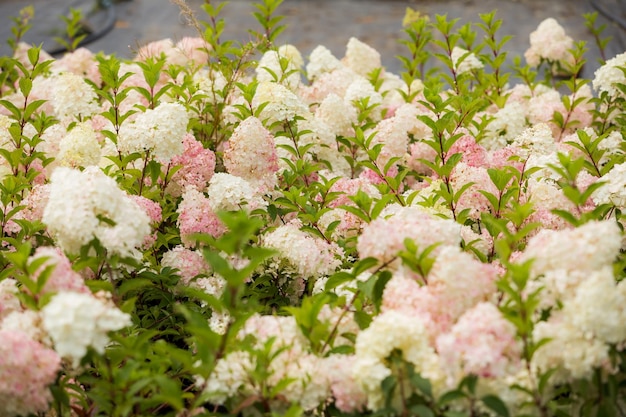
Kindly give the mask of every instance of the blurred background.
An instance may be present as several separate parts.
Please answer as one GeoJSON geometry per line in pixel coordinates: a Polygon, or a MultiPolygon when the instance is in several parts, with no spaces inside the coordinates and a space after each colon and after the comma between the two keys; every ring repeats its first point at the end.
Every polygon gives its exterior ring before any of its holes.
{"type": "MultiPolygon", "coordinates": [[[[395,57],[406,52],[398,40],[403,38],[402,22],[407,6],[428,15],[447,14],[449,18],[460,18],[461,22],[478,21],[478,14],[498,10],[497,17],[503,20],[500,36],[512,35],[513,39],[504,47],[510,54],[522,55],[529,46],[529,35],[541,21],[549,17],[555,18],[575,41],[582,40],[588,42],[588,62],[583,73],[584,78],[592,78],[600,54],[594,43],[592,35],[585,26],[583,14],[599,11],[598,23],[608,25],[604,35],[613,37],[607,47],[607,59],[626,51],[626,0],[373,0],[285,0],[276,12],[286,16],[285,23],[288,27],[278,39],[278,44],[291,43],[297,47],[306,58],[316,45],[324,45],[340,58],[344,55],[346,42],[353,36],[370,45],[381,53],[384,66],[391,72],[400,72],[401,64],[395,57]]],[[[197,36],[195,30],[187,24],[178,7],[167,0],[0,0],[0,54],[5,55],[11,52],[5,41],[11,36],[11,16],[17,16],[23,7],[32,4],[35,10],[32,28],[23,39],[28,43],[41,44],[48,51],[60,50],[53,38],[64,33],[64,24],[60,16],[69,14],[70,8],[80,9],[86,17],[83,24],[93,40],[84,46],[95,52],[115,53],[122,57],[131,58],[141,45],[168,37],[175,42],[185,36],[197,36]]],[[[260,30],[253,16],[252,0],[230,0],[220,15],[226,20],[225,38],[245,41],[250,38],[249,29],[260,30]]],[[[207,17],[200,7],[206,0],[187,0],[187,4],[197,12],[199,20],[207,17]]]]}

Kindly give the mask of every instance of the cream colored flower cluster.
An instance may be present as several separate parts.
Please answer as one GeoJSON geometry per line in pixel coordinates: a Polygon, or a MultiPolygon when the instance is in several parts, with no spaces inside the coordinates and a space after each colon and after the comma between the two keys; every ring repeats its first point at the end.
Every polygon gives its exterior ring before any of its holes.
{"type": "Polygon", "coordinates": [[[71,292],[62,292],[55,295],[47,305],[41,311],[43,327],[53,341],[55,350],[63,357],[70,359],[76,367],[86,354],[89,347],[102,354],[109,341],[108,332],[121,329],[131,324],[130,316],[122,312],[109,300],[96,297],[90,294],[71,292]]]}
{"type": "Polygon", "coordinates": [[[596,204],[611,204],[622,209],[626,207],[626,163],[614,165],[608,173],[601,177],[603,184],[600,189],[595,192],[592,197],[596,204]]]}
{"type": "Polygon", "coordinates": [[[184,106],[177,103],[163,103],[154,108],[138,114],[135,119],[122,124],[118,138],[118,149],[125,155],[136,152],[150,152],[152,156],[161,162],[166,163],[176,156],[182,154],[184,149],[183,140],[187,131],[189,117],[184,106]]]}
{"type": "Polygon", "coordinates": [[[451,59],[453,63],[455,69],[458,75],[473,71],[474,70],[482,69],[484,65],[478,58],[475,54],[465,49],[455,46],[451,53],[451,59]]]}
{"type": "MultiPolygon", "coordinates": [[[[383,393],[381,383],[393,373],[388,364],[388,357],[396,350],[401,352],[404,359],[415,366],[415,370],[423,377],[429,379],[434,386],[442,387],[443,376],[439,362],[439,358],[430,344],[427,330],[421,321],[412,318],[395,310],[377,315],[368,328],[359,333],[355,344],[356,356],[353,371],[354,376],[367,395],[367,408],[374,410],[384,407],[385,397],[383,393]]],[[[392,403],[395,407],[400,408],[400,397],[399,390],[396,390],[396,397],[392,399],[392,403]]]]}
{"type": "Polygon", "coordinates": [[[626,330],[623,325],[626,319],[626,284],[616,281],[612,266],[622,246],[621,232],[614,220],[599,222],[591,222],[574,229],[557,231],[542,230],[530,240],[526,249],[520,257],[520,261],[533,260],[532,269],[536,282],[532,285],[544,288],[540,294],[544,308],[552,308],[550,318],[546,321],[540,321],[536,324],[533,335],[536,343],[545,338],[552,340],[539,348],[533,357],[533,366],[542,372],[555,368],[559,371],[554,376],[556,382],[589,377],[599,367],[610,371],[609,350],[611,345],[626,342],[626,330]]]}
{"type": "Polygon", "coordinates": [[[607,92],[611,97],[624,96],[624,92],[618,89],[618,84],[626,85],[626,73],[623,71],[626,70],[626,52],[607,60],[605,64],[595,72],[593,81],[592,83],[594,88],[599,92],[607,92]]]}
{"type": "Polygon", "coordinates": [[[553,18],[548,18],[541,22],[537,29],[530,34],[530,47],[525,53],[525,57],[528,64],[532,66],[538,66],[541,60],[545,60],[551,63],[560,63],[565,64],[571,61],[571,54],[570,50],[573,46],[573,39],[566,34],[562,26],[553,18]]]}
{"type": "Polygon", "coordinates": [[[312,410],[328,397],[330,389],[329,372],[327,372],[325,360],[308,352],[309,344],[292,316],[283,317],[254,315],[248,321],[237,337],[242,338],[253,336],[259,353],[268,346],[270,358],[256,357],[248,351],[234,351],[218,361],[214,370],[208,380],[197,378],[197,384],[202,386],[210,399],[218,404],[223,404],[227,398],[245,398],[255,393],[260,386],[273,387],[284,383],[281,395],[272,400],[274,407],[281,409],[291,402],[298,403],[306,410],[312,410]],[[250,379],[249,373],[258,365],[258,360],[267,363],[267,379],[261,380],[250,379]]]}
{"type": "Polygon", "coordinates": [[[100,110],[97,94],[91,86],[85,82],[84,78],[69,72],[59,74],[50,81],[51,89],[50,94],[56,115],[61,119],[66,121],[81,120],[90,117],[100,110]]]}
{"type": "Polygon", "coordinates": [[[56,161],[59,165],[73,167],[85,167],[99,164],[101,157],[102,149],[95,132],[91,124],[86,122],[79,123],[62,138],[59,144],[59,150],[56,156],[56,161]]]}
{"type": "Polygon", "coordinates": [[[225,173],[217,173],[211,178],[207,192],[209,197],[209,203],[214,211],[236,211],[240,210],[251,211],[267,207],[268,202],[264,200],[258,189],[254,188],[249,182],[240,177],[225,173]]]}
{"type": "Polygon", "coordinates": [[[315,278],[328,275],[335,271],[341,264],[340,254],[341,250],[339,246],[327,242],[319,237],[315,237],[300,229],[300,223],[294,220],[293,222],[283,225],[268,233],[263,236],[263,246],[274,249],[278,251],[278,258],[286,260],[298,276],[304,279],[315,278]]]}
{"type": "Polygon", "coordinates": [[[97,238],[110,254],[117,254],[123,256],[139,256],[138,248],[151,230],[149,217],[144,210],[119,188],[115,180],[107,176],[97,167],[89,167],[82,171],[70,168],[59,167],[51,174],[49,199],[44,211],[42,220],[60,247],[68,253],[78,253],[82,246],[97,238]]]}

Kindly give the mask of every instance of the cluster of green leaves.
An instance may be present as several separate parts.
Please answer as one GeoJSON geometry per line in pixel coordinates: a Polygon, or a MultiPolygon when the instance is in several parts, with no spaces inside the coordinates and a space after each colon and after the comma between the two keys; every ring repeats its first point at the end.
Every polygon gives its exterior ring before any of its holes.
{"type": "Polygon", "coordinates": [[[67,16],[61,16],[61,18],[65,24],[65,33],[66,37],[60,37],[62,36],[55,37],[55,41],[61,45],[69,52],[75,51],[81,43],[89,34],[89,30],[85,25],[84,17],[82,11],[71,7],[67,16]]]}
{"type": "MultiPolygon", "coordinates": [[[[280,173],[280,185],[266,210],[219,214],[228,231],[218,239],[203,235],[194,237],[211,271],[225,280],[223,292],[216,296],[180,283],[178,271],[160,266],[161,255],[182,242],[176,226],[178,199],[165,191],[178,167],[159,162],[147,152],[110,156],[112,163],[106,170],[126,192],[160,202],[164,217],[156,229],[157,239],[141,261],[109,255],[96,239],[71,260],[74,268],[94,278],[86,281],[93,291],[106,290],[121,309],[132,315],[133,326],[115,335],[104,356],[92,351],[82,360],[81,368],[61,377],[53,389],[56,415],[106,416],[187,415],[204,406],[203,415],[273,414],[272,404],[293,381],[286,379],[269,388],[267,381],[271,362],[279,353],[272,338],[259,347],[252,337],[242,341],[238,334],[248,318],[256,313],[292,315],[310,345],[311,353],[322,356],[354,353],[355,333],[341,333],[340,322],[349,316],[364,330],[381,310],[384,288],[394,274],[389,265],[372,258],[358,259],[355,236],[335,238],[338,221],[322,227],[322,216],[330,212],[339,194],[331,189],[339,178],[327,179],[317,174],[329,165],[304,137],[314,132],[299,128],[300,117],[266,126],[283,144],[285,171],[280,173]],[[313,279],[303,293],[294,295],[289,285],[263,269],[275,253],[259,246],[259,235],[295,217],[302,223],[302,230],[341,249],[347,260],[340,271],[328,277],[322,294],[313,295],[313,279]],[[235,350],[248,351],[256,364],[248,378],[258,392],[242,401],[229,400],[224,408],[213,406],[204,391],[218,361],[235,350]],[[215,332],[207,322],[214,313],[227,318],[224,332],[215,332]],[[321,311],[327,307],[341,311],[335,322],[321,319],[321,311]]],[[[435,159],[422,161],[442,182],[433,199],[420,203],[426,206],[445,205],[456,222],[489,235],[493,242],[486,255],[471,242],[464,242],[463,248],[484,262],[499,261],[507,271],[498,283],[501,311],[516,329],[523,346],[523,361],[529,365],[535,352],[549,340],[532,341],[532,330],[538,316],[545,319],[550,313],[538,309],[541,288],[529,293],[530,263],[518,264],[510,261],[513,253],[522,249],[539,224],[528,221],[535,208],[521,198],[532,171],[510,167],[487,170],[496,192],[480,191],[491,206],[475,220],[456,206],[471,183],[455,189],[451,176],[464,155],[451,152],[456,142],[468,131],[479,140],[491,120],[480,115],[490,107],[503,108],[511,72],[505,71],[507,37],[497,38],[502,22],[492,13],[481,15],[479,24],[457,26],[458,20],[414,14],[405,24],[407,57],[401,57],[405,90],[400,91],[406,102],[417,102],[432,114],[418,118],[432,133],[424,142],[434,151],[435,159]],[[462,47],[480,58],[486,68],[459,74],[451,53],[455,47],[462,47]]],[[[262,114],[265,105],[251,106],[258,82],[245,79],[254,65],[253,55],[275,49],[283,17],[275,13],[283,0],[264,0],[254,5],[261,30],[251,32],[253,41],[243,44],[223,39],[225,21],[219,16],[226,2],[202,4],[207,19],[200,22],[181,0],[176,3],[206,41],[207,61],[191,69],[169,64],[163,55],[138,62],[146,87],[124,86],[131,73],[120,75],[121,61],[114,56],[98,56],[101,83],[92,85],[106,109],[101,113],[112,125],[101,133],[115,144],[122,124],[139,109],[123,111],[124,101],[136,91],[152,109],[167,98],[184,103],[192,116],[189,127],[206,148],[216,151],[221,171],[221,150],[238,122],[226,122],[225,111],[231,97],[237,94],[244,100],[235,105],[237,121],[262,114]],[[211,90],[201,90],[193,76],[204,70],[211,90]]],[[[50,296],[38,297],[50,273],[50,266],[38,271],[46,260],[28,261],[35,248],[52,243],[41,223],[14,218],[39,173],[34,167],[51,163],[38,148],[43,133],[57,121],[40,111],[45,101],[30,99],[34,79],[48,73],[51,62],[41,62],[39,47],[28,51],[29,66],[6,56],[0,60],[0,90],[20,93],[24,98],[22,107],[1,99],[0,104],[13,121],[8,129],[12,145],[0,151],[11,172],[0,183],[2,246],[16,249],[0,251],[0,279],[15,277],[22,288],[20,302],[37,311],[50,296]],[[18,233],[7,233],[9,221],[19,225],[18,233]]],[[[367,170],[379,178],[379,198],[360,190],[339,208],[367,224],[377,219],[389,204],[410,205],[416,196],[403,193],[410,182],[430,180],[400,164],[400,158],[381,159],[384,144],[376,142],[375,126],[386,111],[366,98],[354,102],[358,112],[353,135],[335,138],[354,179],[367,170]]],[[[386,359],[392,374],[381,383],[386,406],[366,414],[385,416],[508,416],[510,412],[499,397],[477,394],[478,376],[469,375],[454,389],[436,396],[430,383],[396,350],[386,359]]],[[[562,156],[552,168],[560,177],[559,185],[576,210],[554,212],[575,226],[621,213],[609,204],[586,210],[585,206],[601,182],[582,190],[576,181],[582,171],[601,177],[624,158],[608,154],[601,144],[613,131],[626,132],[625,99],[604,93],[592,100],[595,138],[578,129],[579,142],[569,143],[583,154],[579,159],[562,156]]],[[[547,390],[553,369],[538,375],[531,389],[516,387],[527,393],[530,407],[541,416],[563,415],[576,404],[582,404],[580,415],[616,415],[626,373],[622,352],[612,352],[616,374],[597,374],[593,381],[577,381],[553,391],[547,390]]],[[[571,51],[574,59],[565,79],[555,82],[551,65],[541,81],[572,92],[562,97],[565,113],[554,112],[553,119],[562,137],[577,127],[571,116],[586,99],[578,94],[586,81],[578,77],[584,62],[585,45],[579,44],[571,51]]],[[[427,285],[436,245],[422,249],[408,238],[397,259],[427,285]]],[[[80,32],[80,13],[74,10],[65,19],[68,39],[61,41],[71,52],[85,35],[80,32]]],[[[33,11],[27,8],[15,21],[10,43],[14,51],[29,26],[33,11]]],[[[532,89],[537,85],[537,72],[516,60],[513,72],[532,89]]],[[[586,18],[602,52],[606,46],[601,28],[595,29],[596,14],[586,18]]],[[[293,73],[286,58],[280,57],[281,74],[270,72],[278,83],[293,73]]],[[[383,73],[379,68],[367,76],[377,92],[382,90],[383,73]]],[[[315,415],[344,415],[331,404],[321,404],[315,415]]],[[[298,404],[291,404],[285,415],[295,416],[303,413],[298,404]]],[[[624,267],[615,267],[621,278],[624,267]]]]}
{"type": "MultiPolygon", "coordinates": [[[[0,212],[0,224],[2,232],[2,245],[17,245],[32,238],[36,240],[39,245],[50,241],[42,232],[44,228],[41,222],[33,222],[22,219],[14,218],[17,213],[23,209],[21,202],[36,181],[40,174],[40,170],[52,161],[36,147],[43,141],[41,137],[45,130],[56,123],[54,119],[41,112],[40,108],[45,104],[44,100],[34,100],[30,98],[34,79],[47,71],[51,62],[40,62],[40,48],[33,48],[28,51],[28,59],[30,68],[14,59],[9,60],[13,69],[21,74],[17,86],[17,90],[24,98],[23,105],[19,106],[5,99],[0,100],[0,105],[10,116],[10,124],[6,132],[10,138],[7,144],[0,150],[0,155],[4,160],[10,172],[0,184],[0,201],[3,208],[0,212]],[[6,232],[9,222],[17,223],[20,230],[16,235],[10,235],[6,232]]],[[[3,258],[2,265],[8,265],[3,258]]]]}

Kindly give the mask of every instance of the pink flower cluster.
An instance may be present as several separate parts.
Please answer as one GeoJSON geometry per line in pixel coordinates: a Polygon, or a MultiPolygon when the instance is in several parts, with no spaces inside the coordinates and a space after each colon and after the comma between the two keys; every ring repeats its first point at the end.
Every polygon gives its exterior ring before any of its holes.
{"type": "Polygon", "coordinates": [[[172,183],[168,184],[171,190],[175,195],[179,195],[185,187],[193,187],[198,190],[204,190],[214,173],[216,161],[215,153],[209,149],[204,148],[201,142],[197,141],[192,134],[188,133],[183,137],[183,145],[184,149],[182,154],[174,156],[170,162],[169,167],[179,167],[171,178],[172,183]]]}
{"type": "Polygon", "coordinates": [[[569,51],[573,46],[573,39],[565,34],[564,30],[554,18],[548,18],[541,22],[537,29],[530,34],[530,48],[525,52],[525,57],[529,65],[533,66],[537,66],[542,59],[552,62],[566,63],[571,60],[571,54],[569,51]]]}
{"type": "Polygon", "coordinates": [[[412,239],[421,251],[435,244],[445,244],[454,245],[460,243],[460,225],[452,221],[439,218],[429,214],[415,207],[405,207],[400,209],[388,218],[379,218],[373,221],[363,228],[363,232],[358,239],[357,249],[361,258],[374,257],[382,264],[388,265],[395,261],[395,265],[400,263],[396,261],[400,251],[405,248],[404,243],[406,239],[412,239]]]}
{"type": "Polygon", "coordinates": [[[188,249],[182,246],[178,246],[164,254],[161,264],[165,267],[176,268],[184,284],[188,285],[193,279],[202,274],[207,274],[210,269],[207,263],[200,252],[188,249]]]}
{"type": "Polygon", "coordinates": [[[271,134],[256,117],[250,117],[239,124],[228,141],[224,154],[224,166],[229,173],[247,180],[261,189],[270,190],[276,185],[276,173],[278,169],[278,163],[275,145],[271,134]]]}
{"type": "Polygon", "coordinates": [[[448,378],[448,385],[453,386],[457,383],[466,375],[475,375],[486,378],[495,378],[504,376],[517,366],[520,360],[521,346],[516,337],[516,330],[512,323],[506,320],[495,305],[487,302],[483,302],[465,312],[449,332],[439,336],[436,341],[437,352],[440,356],[448,378]]]}
{"type": "Polygon", "coordinates": [[[19,331],[12,331],[0,330],[0,392],[0,411],[3,415],[12,416],[35,414],[47,411],[52,398],[49,388],[55,381],[61,366],[61,359],[56,352],[31,339],[27,334],[19,331]]]}
{"type": "Polygon", "coordinates": [[[209,200],[203,193],[192,188],[188,188],[183,194],[182,199],[178,207],[177,211],[179,215],[177,222],[183,244],[188,247],[194,246],[194,242],[192,235],[198,233],[207,233],[215,237],[222,235],[227,230],[211,207],[209,200]]]}
{"type": "Polygon", "coordinates": [[[45,261],[34,274],[32,279],[36,280],[43,271],[49,272],[46,282],[42,289],[42,294],[47,293],[54,293],[64,291],[68,291],[88,293],[89,289],[85,284],[83,277],[72,269],[72,265],[70,261],[60,249],[55,247],[39,247],[29,261],[31,264],[40,260],[45,259],[45,261]]]}

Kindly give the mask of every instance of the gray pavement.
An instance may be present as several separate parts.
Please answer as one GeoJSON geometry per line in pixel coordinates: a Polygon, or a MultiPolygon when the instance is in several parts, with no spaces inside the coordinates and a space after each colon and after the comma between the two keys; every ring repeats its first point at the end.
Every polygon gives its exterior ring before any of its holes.
{"type": "MultiPolygon", "coordinates": [[[[338,58],[344,55],[346,42],[353,36],[381,51],[384,66],[393,72],[400,71],[400,62],[394,57],[406,50],[397,42],[403,35],[401,22],[407,7],[411,7],[429,15],[446,14],[451,18],[460,18],[461,22],[478,21],[478,15],[496,9],[503,22],[501,35],[513,35],[505,49],[512,55],[522,55],[529,45],[529,35],[544,18],[555,17],[573,39],[587,41],[590,51],[583,76],[591,77],[598,66],[595,61],[599,56],[591,35],[584,26],[583,14],[595,10],[590,2],[596,1],[613,15],[626,21],[626,0],[444,0],[285,0],[278,10],[286,19],[287,28],[279,39],[279,43],[291,43],[298,47],[305,57],[318,45],[326,45],[338,58]]],[[[128,0],[114,3],[117,19],[114,28],[103,37],[86,46],[95,52],[115,53],[129,59],[139,47],[148,42],[165,38],[177,39],[196,35],[194,29],[186,25],[177,7],[168,0],[128,0]]],[[[52,49],[57,46],[52,39],[63,28],[58,15],[65,14],[70,7],[80,8],[88,14],[96,0],[0,0],[0,42],[10,37],[10,16],[16,15],[26,4],[34,4],[36,16],[33,28],[24,39],[29,42],[44,45],[44,49],[52,49]]],[[[251,0],[231,0],[224,9],[222,15],[226,22],[225,38],[243,41],[249,38],[248,29],[259,28],[251,14],[253,9],[251,0]]],[[[626,50],[626,31],[601,15],[597,21],[608,25],[606,34],[614,37],[607,49],[608,58],[626,50]]],[[[95,29],[104,24],[106,17],[103,13],[96,13],[88,20],[95,29]]],[[[200,6],[205,0],[188,0],[188,4],[203,17],[200,6]]],[[[9,48],[2,44],[0,54],[5,55],[9,48]]]]}

